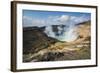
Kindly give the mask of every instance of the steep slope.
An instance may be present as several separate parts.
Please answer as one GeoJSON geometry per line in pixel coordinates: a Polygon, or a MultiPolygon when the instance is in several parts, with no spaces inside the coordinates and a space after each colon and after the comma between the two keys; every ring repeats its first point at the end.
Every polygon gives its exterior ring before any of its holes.
{"type": "MultiPolygon", "coordinates": [[[[44,28],[42,27],[43,28],[33,27],[27,27],[23,29],[23,55],[26,55],[33,54],[41,50],[42,49],[46,48],[51,45],[59,41],[55,39],[47,36],[43,31],[44,28]]],[[[22,58],[25,59],[25,57],[22,58]]]]}

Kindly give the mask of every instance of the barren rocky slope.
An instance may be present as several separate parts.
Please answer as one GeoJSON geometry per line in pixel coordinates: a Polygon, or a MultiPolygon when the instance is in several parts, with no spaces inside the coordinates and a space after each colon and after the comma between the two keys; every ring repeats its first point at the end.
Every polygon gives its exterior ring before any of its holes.
{"type": "Polygon", "coordinates": [[[24,31],[23,36],[24,40],[23,41],[23,62],[33,62],[48,61],[55,61],[70,60],[75,60],[90,59],[91,57],[91,55],[90,50],[91,52],[90,46],[91,42],[90,44],[91,39],[90,32],[91,34],[90,28],[91,30],[90,21],[82,23],[81,23],[76,26],[77,28],[78,29],[74,31],[78,33],[78,35],[77,39],[72,42],[63,42],[53,38],[49,37],[44,33],[42,32],[43,30],[43,28],[33,27],[35,28],[24,28],[23,33],[24,31]]]}

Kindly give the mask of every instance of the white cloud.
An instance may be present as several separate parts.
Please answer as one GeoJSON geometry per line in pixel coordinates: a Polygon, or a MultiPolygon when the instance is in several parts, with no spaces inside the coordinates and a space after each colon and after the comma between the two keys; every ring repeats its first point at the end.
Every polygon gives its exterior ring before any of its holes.
{"type": "Polygon", "coordinates": [[[31,26],[32,26],[32,18],[25,16],[23,16],[23,25],[24,27],[31,26]]]}
{"type": "Polygon", "coordinates": [[[35,18],[30,17],[26,16],[23,16],[23,25],[24,27],[31,26],[38,26],[39,27],[44,26],[55,25],[59,25],[63,24],[64,25],[68,25],[69,27],[69,23],[71,25],[77,24],[81,22],[83,22],[89,20],[89,18],[85,16],[72,16],[66,15],[63,15],[59,16],[49,16],[49,17],[44,19],[38,18],[37,19],[35,18]]]}
{"type": "Polygon", "coordinates": [[[40,26],[45,26],[46,22],[45,20],[41,19],[37,19],[26,16],[23,16],[23,26],[26,27],[37,26],[42,27],[40,26]]]}
{"type": "Polygon", "coordinates": [[[68,22],[66,21],[70,20],[70,16],[66,15],[63,15],[58,19],[62,22],[68,22]]]}
{"type": "Polygon", "coordinates": [[[70,16],[66,15],[62,15],[60,16],[49,16],[47,19],[48,26],[49,25],[59,25],[63,24],[64,25],[70,20],[70,16]]]}
{"type": "Polygon", "coordinates": [[[46,22],[45,20],[37,19],[33,19],[32,21],[32,25],[35,26],[40,26],[38,27],[45,26],[46,22]]]}
{"type": "Polygon", "coordinates": [[[90,20],[90,18],[84,15],[82,16],[71,16],[71,21],[75,24],[76,24],[86,21],[90,20]]]}

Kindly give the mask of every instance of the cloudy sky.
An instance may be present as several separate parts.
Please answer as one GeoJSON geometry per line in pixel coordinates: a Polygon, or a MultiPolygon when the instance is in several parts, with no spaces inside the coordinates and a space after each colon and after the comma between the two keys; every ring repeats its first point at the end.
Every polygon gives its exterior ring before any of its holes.
{"type": "Polygon", "coordinates": [[[91,19],[91,14],[90,13],[86,13],[74,12],[63,12],[49,11],[42,11],[28,10],[23,10],[22,23],[23,21],[23,27],[27,27],[36,26],[40,27],[44,26],[53,25],[61,25],[61,24],[65,25],[69,25],[70,23],[70,25],[77,24],[81,22],[87,21],[91,19]]]}

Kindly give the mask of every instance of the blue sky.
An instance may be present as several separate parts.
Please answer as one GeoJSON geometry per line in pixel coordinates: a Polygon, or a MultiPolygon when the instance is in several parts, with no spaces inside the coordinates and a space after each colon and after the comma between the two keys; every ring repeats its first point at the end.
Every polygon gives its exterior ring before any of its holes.
{"type": "Polygon", "coordinates": [[[23,10],[23,25],[24,27],[37,26],[41,27],[42,26],[53,25],[68,24],[71,22],[71,24],[77,24],[81,22],[87,21],[91,19],[91,14],[90,13],[86,13],[74,12],[63,12],[49,11],[42,11],[28,10],[23,10]]]}

